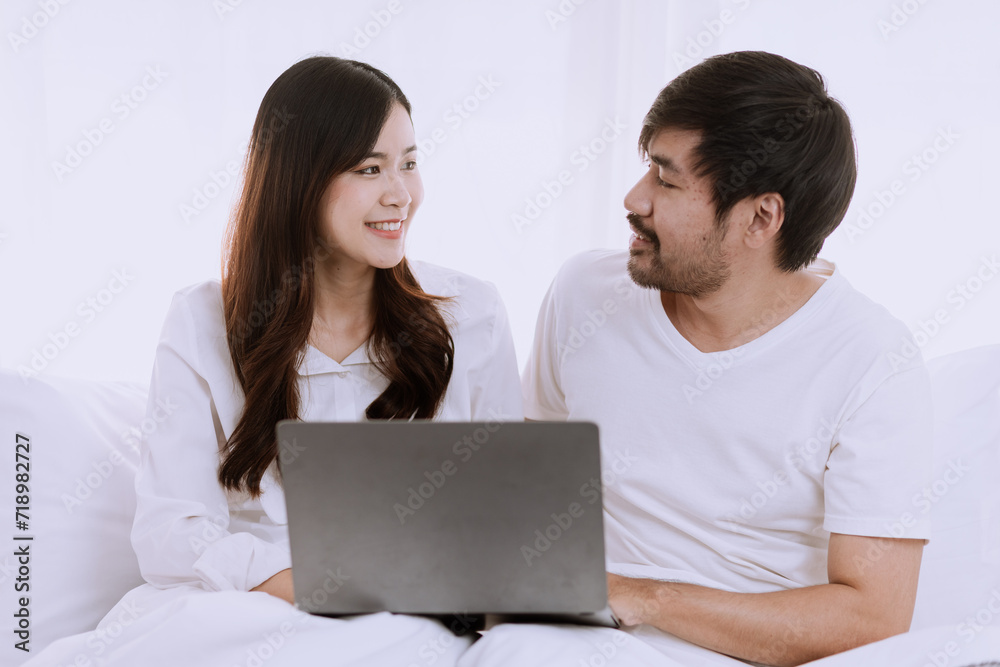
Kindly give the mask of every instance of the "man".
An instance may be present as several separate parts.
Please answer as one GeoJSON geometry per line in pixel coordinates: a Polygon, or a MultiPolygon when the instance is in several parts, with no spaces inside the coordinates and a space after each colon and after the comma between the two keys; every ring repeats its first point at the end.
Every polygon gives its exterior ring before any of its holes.
{"type": "Polygon", "coordinates": [[[900,353],[910,335],[905,326],[855,290],[832,264],[816,259],[826,237],[837,227],[848,207],[857,176],[850,120],[815,71],[776,55],[742,51],[712,58],[676,77],[657,97],[643,124],[638,144],[650,167],[624,199],[633,236],[628,252],[596,251],[576,256],[559,271],[542,305],[532,355],[522,378],[526,417],[538,420],[592,420],[600,426],[604,461],[630,462],[605,475],[604,497],[609,603],[628,631],[504,626],[491,631],[470,650],[462,664],[502,664],[518,641],[545,664],[607,664],[654,664],[644,648],[653,647],[664,664],[741,664],[724,656],[770,665],[799,664],[905,632],[910,626],[923,544],[929,535],[928,518],[910,503],[930,475],[930,381],[919,357],[900,353]]]}

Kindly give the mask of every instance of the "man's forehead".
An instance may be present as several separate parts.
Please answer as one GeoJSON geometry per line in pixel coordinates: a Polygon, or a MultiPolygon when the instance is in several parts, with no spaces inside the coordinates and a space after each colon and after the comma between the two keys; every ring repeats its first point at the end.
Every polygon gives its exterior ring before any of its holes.
{"type": "Polygon", "coordinates": [[[652,138],[649,144],[647,154],[651,162],[668,171],[680,176],[692,176],[690,165],[693,152],[700,142],[701,135],[698,131],[672,128],[666,128],[657,132],[652,138]]]}

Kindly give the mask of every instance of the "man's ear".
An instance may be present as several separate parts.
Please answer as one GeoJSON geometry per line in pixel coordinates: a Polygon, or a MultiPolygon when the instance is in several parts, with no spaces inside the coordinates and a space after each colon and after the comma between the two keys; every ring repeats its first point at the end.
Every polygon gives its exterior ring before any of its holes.
{"type": "Polygon", "coordinates": [[[751,201],[753,218],[745,233],[745,241],[750,248],[759,248],[769,241],[779,232],[784,220],[784,201],[782,196],[775,192],[761,194],[751,201]]]}

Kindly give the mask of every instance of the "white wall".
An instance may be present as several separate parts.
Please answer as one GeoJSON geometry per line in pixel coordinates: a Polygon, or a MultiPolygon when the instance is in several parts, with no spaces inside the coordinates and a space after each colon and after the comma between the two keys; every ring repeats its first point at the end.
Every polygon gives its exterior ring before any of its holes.
{"type": "Polygon", "coordinates": [[[463,270],[497,283],[508,305],[521,364],[526,360],[538,304],[555,270],[569,255],[593,247],[624,247],[628,235],[621,198],[641,171],[635,151],[639,124],[657,91],[682,69],[679,56],[691,48],[692,63],[708,55],[740,49],[770,50],[817,68],[853,117],[860,151],[860,177],[853,207],[824,250],[854,284],[915,328],[936,314],[947,320],[924,347],[928,356],[1000,340],[1000,279],[977,283],[983,260],[1000,251],[1000,229],[990,196],[1000,175],[997,112],[1000,61],[994,40],[1000,9],[988,0],[878,1],[723,0],[716,2],[517,0],[502,2],[379,0],[348,2],[236,0],[206,1],[6,0],[0,10],[0,66],[2,146],[0,240],[0,364],[11,369],[37,362],[43,373],[148,381],[158,331],[172,292],[186,285],[220,275],[220,241],[236,187],[225,166],[240,159],[262,94],[279,73],[306,54],[343,55],[345,45],[395,78],[413,102],[417,137],[429,148],[421,167],[428,195],[410,239],[409,255],[463,270]],[[531,198],[546,203],[545,184],[567,170],[573,181],[527,226],[514,222],[531,198]],[[862,231],[857,217],[896,181],[899,195],[862,231]],[[69,172],[53,167],[80,143],[97,145],[69,172]],[[934,141],[941,130],[958,138],[935,157],[934,141]],[[129,282],[118,294],[105,291],[115,274],[124,271],[129,282]],[[910,156],[926,151],[935,162],[916,172],[910,156]],[[980,288],[969,302],[958,296],[957,284],[980,288]],[[895,3],[898,29],[883,35],[878,21],[892,23],[895,3]],[[625,129],[607,142],[600,134],[617,123],[625,129]],[[591,142],[600,153],[591,162],[579,149],[591,142]],[[113,297],[98,311],[80,303],[113,297]],[[203,206],[197,215],[182,215],[181,206],[203,206]]]}

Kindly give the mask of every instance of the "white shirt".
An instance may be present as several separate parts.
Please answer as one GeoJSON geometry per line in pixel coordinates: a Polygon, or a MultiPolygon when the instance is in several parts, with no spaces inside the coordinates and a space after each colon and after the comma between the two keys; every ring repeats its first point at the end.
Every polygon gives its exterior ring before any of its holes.
{"type": "MultiPolygon", "coordinates": [[[[220,453],[243,413],[244,397],[235,375],[227,343],[220,282],[212,280],[178,291],[169,307],[155,358],[145,423],[157,425],[147,433],[136,478],[137,508],[131,537],[143,578],[159,588],[188,584],[211,590],[249,590],[290,565],[284,494],[271,466],[262,481],[262,496],[254,501],[245,493],[226,492],[217,481],[220,453]]],[[[516,358],[506,312],[496,289],[490,284],[455,271],[420,262],[411,262],[411,267],[422,288],[430,294],[456,297],[443,307],[455,347],[454,370],[437,419],[456,421],[518,421],[523,418],[516,358]]],[[[299,366],[300,418],[309,421],[360,421],[366,408],[388,385],[367,358],[364,345],[339,363],[309,345],[299,366]]]]}
{"type": "MultiPolygon", "coordinates": [[[[681,581],[734,591],[762,592],[827,583],[827,551],[830,532],[868,536],[928,538],[928,514],[916,500],[931,476],[930,380],[905,326],[858,292],[828,263],[814,265],[814,273],[830,275],[810,300],[787,319],[745,345],[725,352],[702,353],[678,333],[665,313],[657,291],[637,287],[627,274],[627,252],[597,250],[574,257],[560,270],[541,306],[532,353],[522,377],[526,417],[538,420],[588,420],[598,423],[601,435],[608,570],[628,576],[681,581]]],[[[762,332],[775,314],[761,313],[762,332]]]]}

